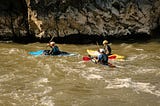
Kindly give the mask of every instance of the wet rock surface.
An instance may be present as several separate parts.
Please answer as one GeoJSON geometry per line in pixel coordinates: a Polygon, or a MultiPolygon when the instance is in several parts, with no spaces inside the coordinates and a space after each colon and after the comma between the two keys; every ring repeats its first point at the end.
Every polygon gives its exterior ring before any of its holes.
{"type": "Polygon", "coordinates": [[[160,11],[159,5],[160,1],[152,0],[123,0],[119,1],[115,0],[59,0],[17,0],[16,2],[13,0],[7,0],[3,1],[0,1],[0,40],[5,40],[10,39],[15,40],[19,40],[23,42],[27,41],[36,40],[46,41],[50,39],[55,39],[53,40],[59,39],[63,42],[68,42],[76,40],[76,43],[80,38],[85,39],[90,38],[87,40],[81,40],[85,42],[90,42],[89,40],[96,41],[97,36],[104,39],[109,37],[120,38],[129,38],[129,37],[138,39],[141,35],[146,35],[143,37],[151,37],[157,35],[160,23],[159,21],[160,11]]]}

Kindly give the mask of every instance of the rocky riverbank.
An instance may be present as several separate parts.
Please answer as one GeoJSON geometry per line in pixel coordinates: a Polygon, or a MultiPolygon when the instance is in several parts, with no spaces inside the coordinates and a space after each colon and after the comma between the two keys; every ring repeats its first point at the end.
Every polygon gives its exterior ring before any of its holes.
{"type": "Polygon", "coordinates": [[[41,41],[48,41],[53,38],[58,41],[65,42],[78,42],[81,40],[80,42],[88,43],[92,41],[96,41],[97,39],[110,38],[133,38],[137,39],[143,37],[149,38],[159,34],[160,18],[160,0],[123,0],[119,1],[115,0],[15,0],[6,0],[4,1],[0,1],[0,40],[11,40],[24,42],[41,41]]]}

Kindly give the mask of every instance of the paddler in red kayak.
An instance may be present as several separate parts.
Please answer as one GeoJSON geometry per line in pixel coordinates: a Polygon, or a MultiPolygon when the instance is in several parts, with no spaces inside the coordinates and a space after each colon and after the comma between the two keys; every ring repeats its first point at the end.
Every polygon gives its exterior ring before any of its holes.
{"type": "Polygon", "coordinates": [[[100,49],[97,51],[101,54],[97,55],[99,56],[94,58],[95,62],[95,63],[99,63],[104,65],[108,65],[108,56],[109,55],[105,54],[105,50],[104,49],[100,49]]]}
{"type": "Polygon", "coordinates": [[[108,62],[108,55],[106,54],[104,49],[99,49],[98,52],[100,53],[97,58],[91,59],[95,61],[92,62],[103,64],[101,65],[108,65],[110,67],[116,67],[116,66],[108,62]]]}

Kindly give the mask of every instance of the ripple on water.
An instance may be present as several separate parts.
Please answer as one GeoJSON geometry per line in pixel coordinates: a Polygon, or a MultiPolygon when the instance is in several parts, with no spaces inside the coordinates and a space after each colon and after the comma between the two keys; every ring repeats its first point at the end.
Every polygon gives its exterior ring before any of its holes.
{"type": "Polygon", "coordinates": [[[50,106],[54,106],[55,104],[52,97],[50,96],[45,96],[41,98],[40,101],[40,105],[50,106]]]}
{"type": "Polygon", "coordinates": [[[104,78],[100,75],[92,74],[88,74],[90,75],[86,76],[87,80],[95,79],[99,80],[104,78]]]}
{"type": "MultiPolygon", "coordinates": [[[[25,49],[23,45],[17,45],[11,44],[8,49],[8,46],[0,48],[1,54],[1,64],[0,68],[1,72],[0,79],[1,103],[5,103],[7,101],[11,102],[15,100],[12,104],[17,105],[24,105],[28,106],[35,105],[40,105],[55,106],[55,99],[58,105],[63,100],[73,101],[72,97],[78,97],[74,100],[81,100],[85,99],[86,102],[93,100],[97,95],[103,98],[104,96],[104,100],[96,98],[97,105],[101,102],[106,103],[106,101],[114,101],[117,96],[121,96],[121,90],[125,90],[124,92],[136,94],[146,100],[146,97],[141,93],[153,94],[151,95],[160,97],[160,92],[158,79],[160,75],[159,71],[158,60],[160,59],[159,52],[155,53],[149,49],[150,45],[146,44],[145,47],[139,44],[135,45],[131,44],[112,45],[114,50],[119,54],[124,54],[128,58],[124,61],[110,61],[114,64],[119,66],[114,69],[105,67],[88,62],[82,62],[82,56],[76,57],[54,57],[42,56],[36,57],[28,55],[27,48],[28,51],[37,49],[41,49],[45,46],[42,43],[41,47],[39,43],[37,45],[36,44],[26,45],[25,49]],[[98,91],[90,95],[86,99],[86,93],[83,97],[83,93],[78,91],[82,91],[85,83],[92,91],[98,91]],[[111,94],[112,90],[107,89],[120,89],[115,96],[111,94]],[[74,92],[70,93],[66,92],[69,90],[73,87],[75,88],[74,92]],[[148,75],[147,80],[144,78],[139,78],[144,76],[142,75],[148,75]],[[60,98],[58,98],[54,95],[59,92],[60,98]],[[96,82],[102,86],[98,87],[95,83],[96,82]],[[132,90],[131,92],[126,91],[126,88],[132,90]],[[79,86],[80,82],[82,84],[81,89],[79,86]],[[64,97],[66,93],[67,97],[63,99],[63,95],[64,97]],[[144,79],[147,83],[142,82],[144,79]],[[116,49],[120,47],[120,45],[122,49],[116,49]],[[148,76],[152,75],[152,78],[148,77],[148,76]],[[136,77],[136,81],[132,79],[136,77]],[[66,87],[67,84],[70,87],[66,87]],[[79,87],[75,87],[76,84],[79,87]],[[129,75],[131,78],[128,78],[129,75]],[[5,69],[5,71],[2,70],[5,69]]],[[[81,45],[77,47],[76,44],[77,53],[84,54],[84,48],[86,51],[86,45],[81,45]]],[[[76,51],[71,48],[75,48],[71,45],[63,45],[61,49],[70,47],[69,51],[76,51]]],[[[122,102],[118,102],[116,101],[115,105],[122,105],[122,102]]],[[[97,48],[93,45],[88,48],[97,48]]],[[[157,102],[157,101],[151,98],[153,102],[157,102]]],[[[130,94],[126,97],[129,98],[130,94]]],[[[158,51],[159,49],[154,48],[158,51]]],[[[115,90],[112,91],[115,92],[115,90]]]]}
{"type": "Polygon", "coordinates": [[[33,99],[37,99],[35,98],[39,97],[41,98],[36,102],[40,105],[54,106],[55,102],[54,104],[54,97],[50,96],[47,95],[51,92],[52,92],[53,88],[52,90],[52,87],[46,85],[49,85],[46,83],[50,82],[48,80],[48,78],[40,78],[32,82],[30,86],[32,86],[31,89],[32,87],[31,92],[32,92],[31,95],[35,95],[33,97],[33,99]]]}
{"type": "Polygon", "coordinates": [[[136,55],[138,54],[130,56],[129,56],[126,61],[131,61],[138,60],[142,60],[149,57],[148,56],[147,54],[140,54],[136,55]]]}
{"type": "Polygon", "coordinates": [[[160,96],[160,91],[158,90],[157,90],[156,86],[152,85],[149,83],[136,82],[132,81],[132,80],[131,78],[121,79],[117,78],[112,80],[108,80],[104,81],[107,83],[107,86],[104,88],[109,89],[115,89],[126,88],[130,88],[137,92],[137,93],[142,92],[148,93],[158,96],[160,96]]]}
{"type": "Polygon", "coordinates": [[[9,81],[15,78],[15,75],[12,73],[8,74],[2,75],[0,77],[0,82],[4,82],[9,81]]]}

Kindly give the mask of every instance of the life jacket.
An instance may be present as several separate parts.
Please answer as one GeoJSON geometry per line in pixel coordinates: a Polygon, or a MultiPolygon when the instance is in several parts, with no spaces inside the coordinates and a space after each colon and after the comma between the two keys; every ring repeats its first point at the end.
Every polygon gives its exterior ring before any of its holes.
{"type": "Polygon", "coordinates": [[[58,46],[55,46],[52,48],[51,55],[56,55],[60,54],[60,52],[58,46]]]}
{"type": "Polygon", "coordinates": [[[106,45],[104,49],[105,49],[106,52],[108,49],[108,55],[111,55],[111,51],[112,51],[110,46],[108,45],[106,45]]]}

